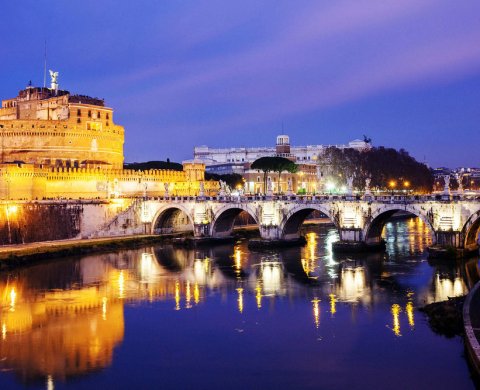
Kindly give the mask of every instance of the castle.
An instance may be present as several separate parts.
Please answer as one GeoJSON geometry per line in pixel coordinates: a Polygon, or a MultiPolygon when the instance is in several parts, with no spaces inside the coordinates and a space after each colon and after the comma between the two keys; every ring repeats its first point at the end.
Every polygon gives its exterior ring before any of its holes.
{"type": "MultiPolygon", "coordinates": [[[[123,169],[124,156],[123,152],[124,136],[124,128],[113,121],[113,109],[106,106],[103,100],[89,96],[72,94],[65,90],[60,90],[57,83],[58,73],[50,71],[52,79],[50,88],[32,86],[31,83],[14,98],[3,100],[0,110],[0,199],[103,198],[126,196],[199,195],[201,184],[204,180],[205,166],[203,162],[192,160],[183,162],[183,171],[167,170],[136,171],[123,169]]],[[[203,186],[205,194],[214,193],[218,185],[216,182],[205,182],[203,186]]]]}

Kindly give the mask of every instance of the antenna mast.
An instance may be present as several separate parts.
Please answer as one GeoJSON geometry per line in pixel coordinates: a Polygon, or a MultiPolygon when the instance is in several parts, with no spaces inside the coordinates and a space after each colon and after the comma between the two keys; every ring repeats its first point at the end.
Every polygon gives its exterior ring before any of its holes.
{"type": "Polygon", "coordinates": [[[47,60],[47,42],[45,39],[44,52],[44,77],[43,88],[47,87],[46,86],[46,78],[47,60]]]}

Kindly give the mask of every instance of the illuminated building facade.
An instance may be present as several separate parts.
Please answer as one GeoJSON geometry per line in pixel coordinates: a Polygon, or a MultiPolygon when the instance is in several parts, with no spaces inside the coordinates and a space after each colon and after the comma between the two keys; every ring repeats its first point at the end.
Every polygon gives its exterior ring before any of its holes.
{"type": "MultiPolygon", "coordinates": [[[[204,178],[205,166],[202,161],[194,160],[184,161],[183,171],[169,170],[136,171],[123,169],[124,155],[123,151],[124,137],[124,128],[113,122],[113,109],[105,106],[103,100],[82,95],[74,95],[64,90],[59,90],[56,81],[58,72],[50,72],[52,76],[51,88],[28,86],[14,98],[3,100],[0,110],[0,200],[20,199],[85,198],[106,198],[128,196],[198,195],[204,178]]],[[[203,186],[205,195],[214,195],[218,186],[216,182],[205,182],[203,186]]]]}

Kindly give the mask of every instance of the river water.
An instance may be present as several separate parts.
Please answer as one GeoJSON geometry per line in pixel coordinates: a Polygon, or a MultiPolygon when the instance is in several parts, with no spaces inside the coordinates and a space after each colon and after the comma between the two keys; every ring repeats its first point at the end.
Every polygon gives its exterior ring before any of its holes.
{"type": "Polygon", "coordinates": [[[360,389],[473,388],[461,337],[449,338],[433,333],[418,306],[464,294],[479,278],[479,258],[458,262],[429,263],[423,253],[430,240],[427,229],[418,218],[388,222],[384,230],[388,252],[366,256],[339,256],[331,254],[331,243],[338,239],[335,229],[326,225],[306,227],[307,246],[261,252],[248,251],[246,239],[240,239],[234,244],[191,250],[167,245],[63,259],[0,274],[1,309],[0,314],[0,388],[85,389],[112,388],[133,389],[156,388],[171,389],[268,389],[339,388],[360,389]]]}

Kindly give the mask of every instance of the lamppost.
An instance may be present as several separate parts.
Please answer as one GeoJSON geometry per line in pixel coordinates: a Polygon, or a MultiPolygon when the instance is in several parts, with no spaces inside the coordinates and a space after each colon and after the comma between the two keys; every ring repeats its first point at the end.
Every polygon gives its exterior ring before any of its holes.
{"type": "Polygon", "coordinates": [[[408,192],[410,186],[410,182],[407,180],[403,182],[403,185],[405,189],[405,192],[408,192]]]}
{"type": "Polygon", "coordinates": [[[396,186],[396,181],[394,180],[390,180],[389,185],[389,186],[391,190],[391,194],[393,197],[394,193],[394,190],[396,186]]]}

